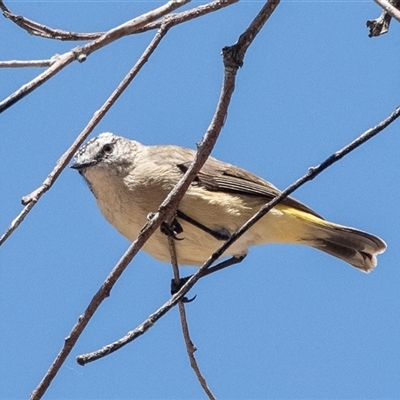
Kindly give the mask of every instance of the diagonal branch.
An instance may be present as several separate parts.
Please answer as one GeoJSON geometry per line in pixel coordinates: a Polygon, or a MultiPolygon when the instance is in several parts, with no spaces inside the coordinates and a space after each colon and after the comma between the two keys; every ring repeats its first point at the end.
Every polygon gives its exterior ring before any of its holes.
{"type": "MultiPolygon", "coordinates": [[[[216,0],[207,4],[201,5],[193,9],[174,14],[170,14],[172,19],[173,17],[174,25],[177,25],[181,23],[190,21],[191,20],[205,15],[238,2],[240,0],[216,0]]],[[[146,32],[150,30],[157,29],[159,28],[162,21],[155,21],[150,23],[149,23],[142,27],[137,29],[133,34],[136,34],[146,32]]]]}
{"type": "Polygon", "coordinates": [[[264,25],[266,21],[275,9],[279,3],[279,1],[267,1],[260,11],[254,19],[246,30],[240,35],[238,40],[236,44],[232,46],[226,47],[223,49],[225,62],[233,62],[233,68],[237,64],[241,66],[243,65],[244,56],[247,50],[261,29],[264,25]]]}
{"type": "MultiPolygon", "coordinates": [[[[51,28],[22,16],[13,14],[8,9],[3,11],[4,17],[9,19],[21,28],[25,30],[30,34],[36,36],[52,39],[56,39],[66,41],[71,41],[92,40],[101,37],[105,32],[97,33],[86,33],[70,32],[58,29],[51,28]]],[[[4,5],[3,1],[0,1],[0,8],[2,4],[4,5]]]]}
{"type": "MultiPolygon", "coordinates": [[[[201,386],[207,395],[210,400],[217,400],[213,394],[207,384],[206,380],[201,372],[194,354],[197,349],[193,343],[190,337],[189,329],[186,316],[185,305],[183,301],[179,301],[178,305],[181,322],[182,330],[187,352],[190,362],[190,364],[195,373],[198,380],[201,386]]],[[[168,235],[168,241],[175,283],[178,285],[180,281],[179,268],[177,260],[176,249],[174,239],[172,235],[168,235]]]]}
{"type": "MultiPolygon", "coordinates": [[[[145,51],[134,67],[100,109],[95,114],[86,127],[66,152],[61,156],[52,172],[48,176],[40,187],[30,194],[23,197],[22,202],[25,207],[15,219],[11,223],[4,233],[0,238],[0,247],[7,239],[18,227],[40,198],[54,183],[62,171],[68,164],[75,152],[100,121],[104,115],[115,102],[122,92],[136,75],[146,62],[158,44],[148,53],[145,53],[152,47],[152,43],[145,51]]],[[[208,4],[198,7],[198,15],[202,15],[220,9],[228,4],[232,4],[239,0],[217,0],[208,4]]],[[[162,36],[166,34],[166,30],[177,24],[184,22],[183,18],[193,18],[193,14],[197,9],[193,9],[190,14],[171,16],[166,19],[160,29],[162,36]]],[[[0,113],[1,111],[1,103],[0,104],[0,113]]]]}

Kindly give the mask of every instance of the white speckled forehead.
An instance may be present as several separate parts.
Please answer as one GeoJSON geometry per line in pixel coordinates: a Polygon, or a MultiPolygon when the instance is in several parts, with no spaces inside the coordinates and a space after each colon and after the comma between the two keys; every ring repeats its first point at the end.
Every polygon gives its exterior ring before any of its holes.
{"type": "Polygon", "coordinates": [[[104,132],[106,133],[102,133],[96,137],[95,137],[90,140],[85,144],[79,148],[74,157],[74,161],[75,160],[81,156],[89,151],[92,153],[93,152],[97,152],[97,149],[101,147],[104,143],[110,143],[114,142],[115,143],[119,138],[119,137],[109,132],[104,132]]]}

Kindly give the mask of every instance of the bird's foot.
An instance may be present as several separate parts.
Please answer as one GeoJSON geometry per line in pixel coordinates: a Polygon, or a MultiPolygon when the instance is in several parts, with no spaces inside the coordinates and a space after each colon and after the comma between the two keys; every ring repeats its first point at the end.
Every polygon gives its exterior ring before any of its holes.
{"type": "MultiPolygon", "coordinates": [[[[180,278],[178,283],[177,281],[176,283],[175,279],[172,279],[171,282],[171,295],[173,295],[177,293],[182,287],[191,277],[192,276],[186,276],[188,277],[180,278]]],[[[181,301],[184,303],[189,303],[196,299],[196,295],[192,298],[190,298],[190,299],[185,296],[183,297],[181,301]]]]}
{"type": "Polygon", "coordinates": [[[178,240],[182,240],[185,238],[179,238],[177,235],[183,232],[183,228],[182,227],[176,219],[174,219],[171,224],[167,224],[166,222],[162,222],[160,228],[161,232],[166,235],[169,236],[173,237],[173,239],[178,240]]]}

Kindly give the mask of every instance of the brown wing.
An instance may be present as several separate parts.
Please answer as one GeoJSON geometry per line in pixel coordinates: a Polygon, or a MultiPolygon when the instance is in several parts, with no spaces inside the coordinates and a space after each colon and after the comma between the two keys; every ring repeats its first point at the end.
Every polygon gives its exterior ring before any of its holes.
{"type": "MultiPolygon", "coordinates": [[[[202,168],[195,179],[194,184],[200,185],[210,191],[219,191],[240,194],[252,195],[264,198],[267,203],[282,192],[267,181],[243,169],[237,167],[217,160],[210,157],[202,168]]],[[[305,205],[291,197],[287,197],[281,203],[314,215],[322,219],[322,217],[305,205]]],[[[177,165],[184,174],[189,167],[192,161],[188,161],[177,165]]]]}

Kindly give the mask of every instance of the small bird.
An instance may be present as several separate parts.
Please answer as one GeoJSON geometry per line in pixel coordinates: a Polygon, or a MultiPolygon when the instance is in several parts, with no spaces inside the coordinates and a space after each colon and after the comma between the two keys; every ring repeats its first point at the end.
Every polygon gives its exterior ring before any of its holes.
{"type": "MultiPolygon", "coordinates": [[[[73,167],[83,176],[93,194],[104,217],[128,240],[134,241],[152,213],[155,212],[189,167],[195,156],[195,151],[172,145],[146,146],[138,142],[108,133],[102,133],[82,146],[75,155],[73,167]]],[[[265,204],[280,193],[279,189],[267,181],[245,170],[209,157],[179,204],[175,221],[176,232],[185,240],[176,240],[177,261],[181,265],[201,266],[221,245],[221,240],[226,240],[265,204]]],[[[254,225],[227,250],[223,256],[231,256],[235,263],[241,261],[247,254],[250,246],[272,243],[282,243],[308,245],[338,258],[367,273],[377,265],[376,255],[386,250],[386,243],[378,237],[356,229],[329,222],[305,205],[291,197],[287,197],[254,225]]],[[[171,262],[170,250],[164,230],[157,230],[145,244],[143,250],[162,262],[171,262]]]]}

